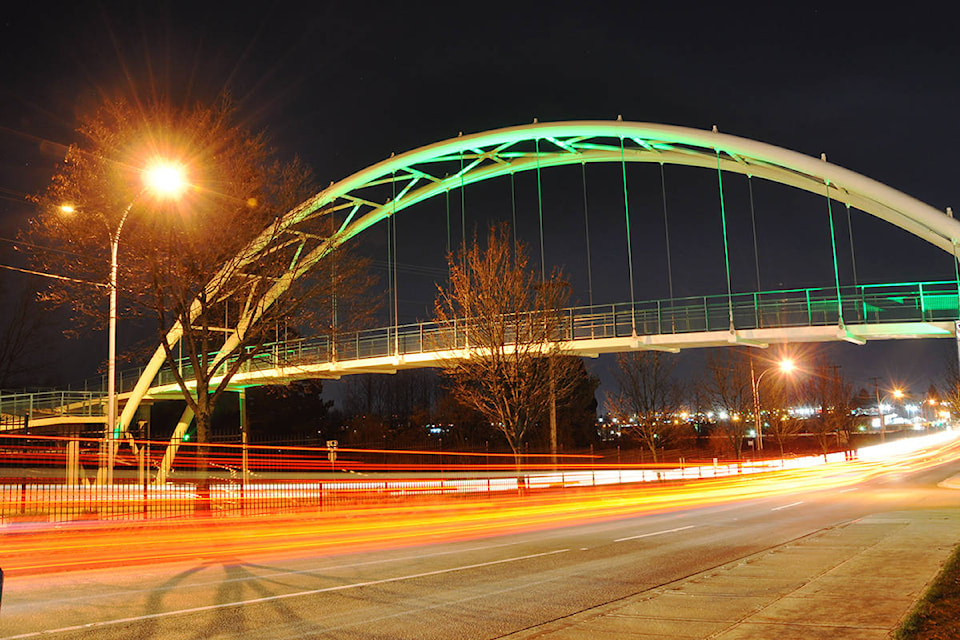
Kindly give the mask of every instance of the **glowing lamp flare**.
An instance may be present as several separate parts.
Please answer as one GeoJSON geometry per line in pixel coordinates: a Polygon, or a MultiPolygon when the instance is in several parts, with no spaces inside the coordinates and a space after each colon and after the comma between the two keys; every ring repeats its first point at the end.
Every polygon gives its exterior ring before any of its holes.
{"type": "Polygon", "coordinates": [[[157,195],[174,198],[180,196],[187,187],[185,172],[182,166],[170,163],[157,163],[145,170],[143,176],[145,185],[157,195]]]}

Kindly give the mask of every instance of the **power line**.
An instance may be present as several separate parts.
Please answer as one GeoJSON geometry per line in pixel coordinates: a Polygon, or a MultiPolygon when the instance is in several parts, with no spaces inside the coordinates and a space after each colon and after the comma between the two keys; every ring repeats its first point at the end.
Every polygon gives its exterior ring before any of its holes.
{"type": "Polygon", "coordinates": [[[52,274],[19,268],[8,265],[0,264],[0,268],[2,268],[27,274],[39,276],[58,280],[67,281],[99,287],[108,288],[109,284],[95,282],[52,274]]]}
{"type": "Polygon", "coordinates": [[[22,246],[38,250],[64,254],[70,256],[80,257],[81,254],[61,249],[39,245],[24,241],[11,239],[3,237],[0,237],[0,241],[7,242],[16,246],[22,246]]]}

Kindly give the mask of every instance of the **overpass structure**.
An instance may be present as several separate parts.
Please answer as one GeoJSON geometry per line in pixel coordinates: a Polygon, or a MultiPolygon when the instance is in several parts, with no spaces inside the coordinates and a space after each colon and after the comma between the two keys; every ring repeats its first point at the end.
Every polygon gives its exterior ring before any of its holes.
{"type": "MultiPolygon", "coordinates": [[[[955,281],[937,281],[851,287],[839,301],[833,288],[813,288],[738,294],[732,297],[710,296],[567,308],[560,313],[557,341],[562,353],[585,357],[643,349],[677,352],[683,349],[739,345],[763,348],[779,343],[845,341],[861,345],[870,340],[943,337],[954,337],[958,315],[958,289],[955,281]],[[851,322],[842,324],[838,320],[844,312],[851,322]]],[[[342,336],[292,340],[270,344],[268,349],[248,360],[227,384],[236,389],[308,378],[334,378],[357,373],[393,373],[402,369],[437,367],[472,356],[476,348],[470,345],[471,320],[466,318],[447,325],[429,322],[383,327],[342,336]]],[[[181,393],[170,372],[161,370],[145,396],[153,399],[181,393]]],[[[220,365],[227,370],[229,360],[220,365]]]]}
{"type": "MultiPolygon", "coordinates": [[[[848,286],[838,300],[835,288],[811,288],[710,296],[576,307],[563,310],[557,323],[560,352],[583,357],[642,349],[673,352],[693,348],[742,345],[760,348],[780,343],[843,341],[860,344],[873,340],[955,337],[960,307],[956,280],[848,286]],[[849,318],[849,323],[840,324],[840,317],[849,318]]],[[[335,337],[325,336],[277,342],[250,358],[227,384],[233,390],[310,378],[334,379],[357,373],[394,373],[402,369],[437,367],[470,356],[476,348],[470,346],[471,321],[465,318],[449,325],[425,322],[355,332],[335,337]]],[[[76,390],[0,396],[0,414],[7,416],[6,430],[21,430],[24,423],[36,426],[70,423],[103,423],[105,400],[102,390],[76,390]]],[[[151,400],[179,397],[181,392],[169,369],[161,369],[142,398],[151,400]]],[[[133,369],[120,378],[121,401],[127,400],[144,372],[133,369]]],[[[186,380],[192,380],[188,359],[177,363],[186,380]]],[[[224,371],[232,364],[228,359],[220,365],[224,371]]]]}
{"type": "MultiPolygon", "coordinates": [[[[669,350],[739,344],[761,347],[773,343],[842,340],[858,343],[878,339],[955,336],[960,280],[871,285],[843,284],[839,275],[832,203],[838,202],[894,224],[956,258],[960,223],[950,215],[877,181],[826,161],[757,141],[713,131],[616,120],[537,123],[459,136],[396,155],[336,182],[295,208],[252,241],[233,262],[250,265],[271,252],[294,249],[287,275],[277,280],[263,302],[246,310],[226,332],[223,347],[208,361],[212,371],[225,370],[242,349],[242,331],[262,317],[266,309],[342,243],[428,199],[463,191],[469,185],[526,171],[539,173],[556,166],[612,162],[623,167],[625,234],[630,253],[630,209],[627,197],[626,163],[696,166],[716,173],[725,256],[727,251],[727,226],[724,208],[723,174],[738,174],[779,183],[824,196],[834,257],[834,284],[825,288],[739,293],[731,285],[729,256],[725,261],[726,294],[645,302],[635,300],[633,268],[627,275],[630,300],[623,303],[574,308],[564,311],[563,333],[558,338],[569,353],[588,356],[637,349],[669,350]],[[322,219],[335,221],[333,234],[310,233],[310,223],[322,219]]],[[[397,324],[354,334],[277,343],[251,360],[228,382],[234,389],[307,377],[334,378],[352,373],[391,372],[406,368],[432,366],[471,355],[469,318],[450,326],[397,324]]],[[[165,352],[161,346],[135,379],[121,380],[123,408],[116,430],[124,433],[143,399],[166,397],[177,392],[168,371],[164,373],[165,352]]],[[[234,285],[227,273],[211,274],[207,296],[234,285]]],[[[177,324],[167,334],[166,343],[173,349],[183,335],[177,324]]],[[[193,417],[185,412],[178,429],[185,430],[193,417]]],[[[81,401],[68,405],[94,414],[81,401]]],[[[93,393],[86,404],[103,403],[93,393]]],[[[538,202],[543,233],[542,201],[538,202]]]]}

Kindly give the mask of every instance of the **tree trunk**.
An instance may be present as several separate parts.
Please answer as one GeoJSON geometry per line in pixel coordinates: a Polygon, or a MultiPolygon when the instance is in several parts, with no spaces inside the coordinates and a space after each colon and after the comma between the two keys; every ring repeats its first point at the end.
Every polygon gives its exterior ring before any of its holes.
{"type": "Polygon", "coordinates": [[[205,399],[197,402],[199,410],[195,417],[195,423],[197,427],[196,474],[197,499],[194,511],[199,515],[210,515],[212,508],[209,471],[209,451],[211,412],[208,401],[205,399]]]}
{"type": "Polygon", "coordinates": [[[522,496],[526,494],[527,486],[527,480],[522,471],[522,454],[518,447],[514,447],[510,444],[513,450],[517,480],[518,495],[522,496]]]}
{"type": "Polygon", "coordinates": [[[652,454],[654,464],[658,463],[658,456],[656,446],[656,441],[650,442],[648,440],[648,447],[652,454]]]}

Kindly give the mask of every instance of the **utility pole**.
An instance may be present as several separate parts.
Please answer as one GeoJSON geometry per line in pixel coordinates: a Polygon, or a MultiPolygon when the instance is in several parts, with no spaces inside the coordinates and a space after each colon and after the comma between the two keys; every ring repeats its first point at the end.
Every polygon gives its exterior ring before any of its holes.
{"type": "Polygon", "coordinates": [[[881,442],[885,442],[885,428],[883,411],[879,391],[879,378],[875,376],[870,378],[874,383],[876,400],[881,432],[881,442]]]}
{"type": "Polygon", "coordinates": [[[832,410],[836,419],[833,421],[837,429],[836,433],[838,446],[840,442],[840,430],[842,423],[848,416],[840,418],[836,415],[840,408],[842,396],[841,382],[839,372],[841,365],[834,363],[827,366],[833,371],[832,380],[832,387],[830,393],[831,397],[830,400],[834,405],[832,410]]]}
{"type": "Polygon", "coordinates": [[[755,436],[755,450],[760,452],[763,448],[762,431],[762,421],[760,415],[759,388],[759,378],[755,375],[754,360],[752,352],[750,355],[750,370],[752,393],[754,419],[756,435],[755,436]]]}

